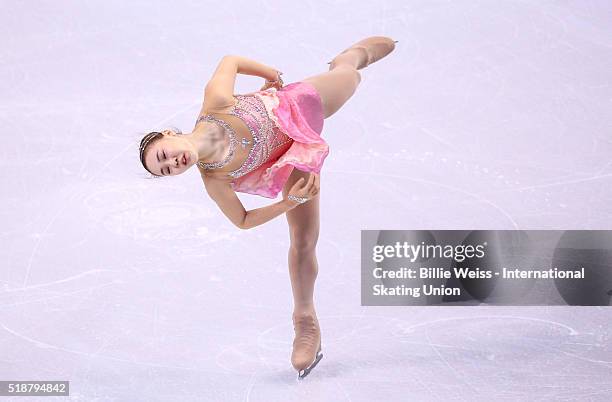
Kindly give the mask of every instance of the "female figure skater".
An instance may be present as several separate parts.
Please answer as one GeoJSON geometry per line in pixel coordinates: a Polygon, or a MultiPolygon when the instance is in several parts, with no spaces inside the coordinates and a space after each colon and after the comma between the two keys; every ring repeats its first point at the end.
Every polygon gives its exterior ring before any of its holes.
{"type": "Polygon", "coordinates": [[[231,222],[241,229],[256,227],[285,212],[290,230],[290,245],[288,260],[294,303],[292,319],[295,333],[291,361],[298,374],[298,379],[304,378],[322,357],[320,329],[313,302],[314,283],[319,271],[315,252],[319,231],[319,174],[329,149],[321,135],[323,120],[331,116],[352,96],[361,80],[359,70],[388,55],[395,47],[395,41],[388,37],[374,36],[359,41],[343,51],[332,60],[328,71],[285,86],[277,70],[247,58],[232,55],[223,57],[205,88],[203,105],[192,133],[182,135],[172,130],[148,133],[140,142],[140,159],[145,169],[155,176],[169,176],[181,174],[194,165],[199,169],[206,191],[231,222]],[[235,78],[238,73],[259,76],[266,79],[265,85],[257,92],[242,95],[234,95],[235,78]],[[282,188],[283,200],[262,208],[246,211],[235,192],[244,192],[274,199],[282,188]]]}

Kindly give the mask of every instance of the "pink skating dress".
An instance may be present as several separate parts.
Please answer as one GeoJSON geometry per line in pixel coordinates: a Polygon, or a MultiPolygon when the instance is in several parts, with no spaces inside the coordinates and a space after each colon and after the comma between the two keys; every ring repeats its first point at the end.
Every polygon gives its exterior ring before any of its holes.
{"type": "MultiPolygon", "coordinates": [[[[307,82],[294,82],[278,90],[274,88],[243,95],[234,95],[236,102],[227,114],[236,116],[242,120],[249,129],[253,138],[253,144],[242,166],[233,171],[224,173],[232,178],[230,185],[234,191],[252,194],[274,199],[282,189],[294,168],[307,172],[320,173],[323,163],[329,152],[329,146],[321,136],[324,119],[324,114],[321,99],[314,86],[307,82]]],[[[213,121],[224,127],[230,136],[230,151],[223,161],[208,163],[199,162],[198,165],[205,170],[216,169],[226,165],[233,159],[235,146],[240,145],[246,147],[250,142],[243,138],[243,143],[238,144],[236,133],[227,122],[210,114],[206,114],[199,117],[196,124],[202,120],[213,121]]]]}

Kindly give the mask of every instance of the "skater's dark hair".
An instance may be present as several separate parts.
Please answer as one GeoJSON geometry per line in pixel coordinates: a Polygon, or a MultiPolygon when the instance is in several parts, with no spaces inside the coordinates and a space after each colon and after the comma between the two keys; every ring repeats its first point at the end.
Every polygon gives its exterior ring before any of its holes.
{"type": "Polygon", "coordinates": [[[163,137],[163,133],[155,131],[150,132],[143,137],[140,143],[139,151],[140,153],[140,160],[144,168],[150,173],[155,176],[159,176],[148,169],[145,163],[145,156],[147,148],[159,140],[163,137]]]}

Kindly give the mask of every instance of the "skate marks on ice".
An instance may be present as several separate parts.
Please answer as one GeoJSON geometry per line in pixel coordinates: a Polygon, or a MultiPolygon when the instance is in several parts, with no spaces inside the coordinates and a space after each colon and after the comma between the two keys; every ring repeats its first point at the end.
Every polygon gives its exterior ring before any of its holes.
{"type": "MultiPolygon", "coordinates": [[[[603,395],[607,391],[596,384],[604,384],[612,373],[612,355],[610,332],[583,331],[556,320],[509,314],[492,315],[485,312],[482,316],[461,315],[418,322],[380,315],[319,315],[322,331],[322,350],[325,356],[307,377],[300,381],[328,385],[349,384],[354,382],[383,384],[387,387],[400,386],[404,389],[411,389],[415,397],[431,398],[440,390],[441,382],[446,390],[460,389],[466,397],[480,392],[512,397],[544,396],[546,388],[555,387],[557,396],[603,395]],[[512,376],[501,376],[503,368],[512,369],[512,376]],[[515,387],[518,381],[522,384],[520,388],[515,387]],[[591,380],[583,382],[585,376],[591,380]],[[563,372],[557,367],[565,367],[563,372]]],[[[280,324],[262,331],[253,342],[226,346],[216,357],[216,364],[226,372],[244,375],[251,374],[248,394],[256,400],[257,390],[269,389],[270,384],[295,385],[295,372],[290,363],[292,333],[290,324],[280,324]]],[[[348,386],[343,392],[350,394],[348,386]]]]}

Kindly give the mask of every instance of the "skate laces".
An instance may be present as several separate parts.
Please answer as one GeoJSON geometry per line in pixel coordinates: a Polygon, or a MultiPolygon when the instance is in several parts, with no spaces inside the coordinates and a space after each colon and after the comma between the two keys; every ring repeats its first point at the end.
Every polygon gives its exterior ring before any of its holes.
{"type": "Polygon", "coordinates": [[[296,337],[293,344],[300,344],[312,347],[316,346],[317,337],[318,333],[316,325],[315,317],[308,315],[301,315],[303,316],[294,317],[294,329],[296,333],[296,337]]]}

